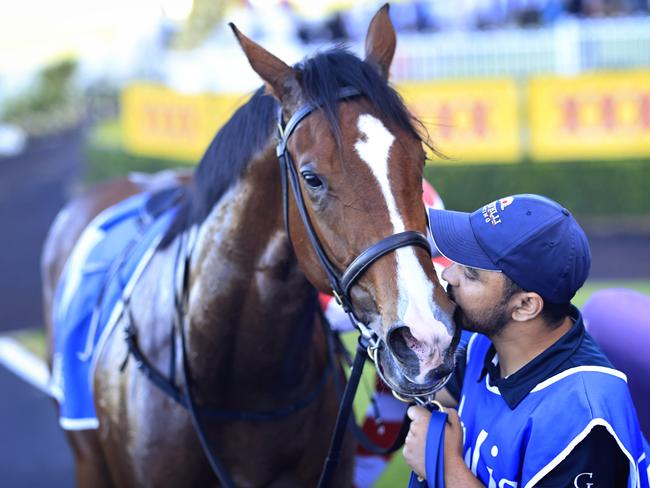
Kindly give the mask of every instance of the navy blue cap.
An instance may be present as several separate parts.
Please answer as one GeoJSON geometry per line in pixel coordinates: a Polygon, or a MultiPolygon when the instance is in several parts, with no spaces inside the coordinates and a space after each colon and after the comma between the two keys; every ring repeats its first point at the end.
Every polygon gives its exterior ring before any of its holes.
{"type": "Polygon", "coordinates": [[[467,213],[433,209],[429,209],[429,217],[433,239],[440,253],[455,262],[475,268],[503,272],[524,290],[538,293],[545,300],[551,303],[568,303],[589,276],[591,257],[587,236],[569,211],[550,199],[537,195],[523,194],[502,198],[484,206],[473,213],[467,213]]]}

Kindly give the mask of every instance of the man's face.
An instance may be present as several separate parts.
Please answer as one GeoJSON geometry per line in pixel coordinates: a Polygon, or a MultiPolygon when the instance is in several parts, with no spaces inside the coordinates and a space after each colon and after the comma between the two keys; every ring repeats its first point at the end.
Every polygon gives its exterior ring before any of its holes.
{"type": "Polygon", "coordinates": [[[448,282],[447,292],[450,298],[458,304],[454,318],[457,325],[468,331],[479,332],[489,336],[498,335],[509,321],[511,315],[508,306],[509,297],[504,296],[506,286],[504,275],[499,272],[479,270],[454,263],[443,271],[442,278],[448,282]]]}

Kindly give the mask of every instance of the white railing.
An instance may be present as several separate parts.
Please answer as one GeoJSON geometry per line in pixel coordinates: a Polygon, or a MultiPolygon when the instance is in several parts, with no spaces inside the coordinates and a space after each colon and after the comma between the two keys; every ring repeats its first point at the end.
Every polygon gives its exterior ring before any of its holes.
{"type": "Polygon", "coordinates": [[[513,29],[494,31],[445,32],[430,34],[400,34],[398,48],[393,66],[392,75],[395,80],[424,80],[454,78],[495,77],[524,77],[537,74],[573,74],[587,71],[617,69],[632,69],[650,66],[650,17],[580,20],[568,19],[549,27],[533,29],[513,29]]]}
{"type": "MultiPolygon", "coordinates": [[[[539,74],[562,74],[567,75],[596,70],[641,68],[650,66],[650,17],[587,20],[568,19],[545,28],[484,31],[453,31],[434,33],[398,33],[398,45],[391,73],[392,81],[415,81],[422,80],[489,77],[510,77],[523,78],[539,74]]],[[[150,57],[150,62],[160,74],[159,80],[181,91],[199,92],[242,91],[251,90],[259,85],[259,79],[250,68],[229,30],[212,42],[193,52],[168,53],[164,58],[150,57]]],[[[287,62],[293,63],[328,45],[302,45],[295,39],[289,37],[281,39],[259,39],[260,43],[287,62]]],[[[352,42],[350,48],[357,54],[363,55],[363,42],[352,42]]]]}

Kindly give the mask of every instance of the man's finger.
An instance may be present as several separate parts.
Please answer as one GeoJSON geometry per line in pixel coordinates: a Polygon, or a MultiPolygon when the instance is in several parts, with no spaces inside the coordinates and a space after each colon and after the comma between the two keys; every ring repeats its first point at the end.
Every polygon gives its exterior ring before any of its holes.
{"type": "Polygon", "coordinates": [[[422,415],[422,407],[416,406],[412,406],[408,408],[407,413],[408,417],[412,420],[415,420],[422,415]]]}
{"type": "Polygon", "coordinates": [[[456,410],[452,408],[448,408],[447,411],[447,423],[451,425],[456,425],[460,423],[459,417],[458,414],[456,410]]]}

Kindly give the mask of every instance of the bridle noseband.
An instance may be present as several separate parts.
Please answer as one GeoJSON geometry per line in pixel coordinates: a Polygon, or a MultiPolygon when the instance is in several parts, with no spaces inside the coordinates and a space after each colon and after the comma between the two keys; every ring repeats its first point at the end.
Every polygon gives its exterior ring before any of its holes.
{"type": "MultiPolygon", "coordinates": [[[[370,356],[376,363],[376,354],[371,353],[379,347],[379,339],[375,331],[358,319],[352,307],[350,292],[352,287],[371,265],[381,257],[402,247],[417,246],[424,249],[431,255],[430,244],[424,234],[414,231],[406,231],[394,234],[384,238],[362,251],[347,267],[343,272],[339,273],[328,257],[316,234],[308,214],[300,185],[298,172],[288,150],[288,141],[300,122],[320,107],[320,104],[305,104],[294,113],[286,124],[283,123],[282,108],[280,107],[278,119],[278,143],[276,147],[276,154],[279,160],[282,178],[284,217],[286,229],[289,236],[289,209],[288,184],[290,184],[299,213],[311,244],[326,274],[333,294],[335,298],[368,342],[370,356]]],[[[342,87],[336,96],[339,101],[362,95],[357,89],[350,87],[342,87]]]]}

